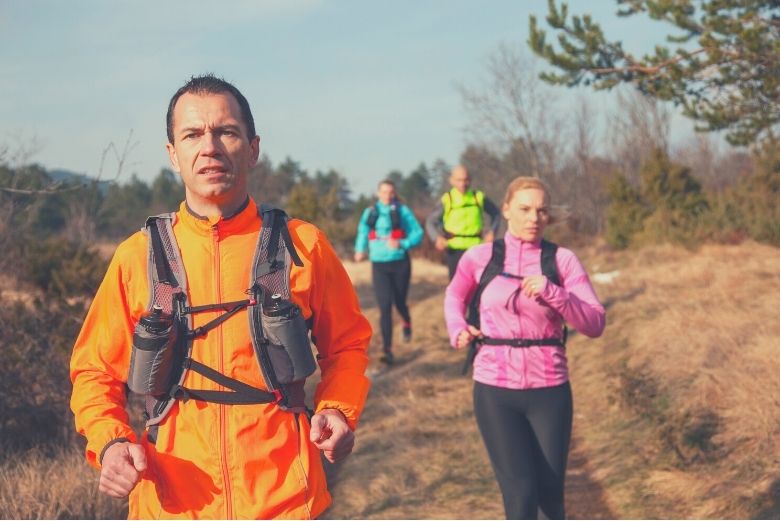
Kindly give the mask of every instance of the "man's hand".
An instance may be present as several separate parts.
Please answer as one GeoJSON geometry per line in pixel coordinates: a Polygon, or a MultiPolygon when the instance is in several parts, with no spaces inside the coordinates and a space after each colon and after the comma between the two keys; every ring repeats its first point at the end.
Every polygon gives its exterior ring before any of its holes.
{"type": "Polygon", "coordinates": [[[103,456],[99,482],[99,490],[112,497],[119,498],[127,497],[139,481],[147,467],[146,455],[142,445],[129,442],[120,442],[112,445],[106,450],[103,456]]]}
{"type": "Polygon", "coordinates": [[[491,231],[484,233],[483,241],[486,243],[492,243],[494,240],[494,233],[491,231]]]}
{"type": "Polygon", "coordinates": [[[446,238],[440,235],[436,238],[435,244],[435,248],[440,251],[444,251],[447,247],[447,242],[448,242],[446,238]]]}
{"type": "Polygon", "coordinates": [[[355,252],[354,257],[355,262],[360,262],[366,259],[366,253],[364,252],[355,252]]]}
{"type": "Polygon", "coordinates": [[[318,449],[322,450],[324,455],[329,462],[334,463],[341,460],[351,453],[353,449],[355,441],[355,436],[353,432],[349,427],[343,414],[339,411],[335,409],[324,409],[312,417],[311,422],[310,439],[318,449]]]}

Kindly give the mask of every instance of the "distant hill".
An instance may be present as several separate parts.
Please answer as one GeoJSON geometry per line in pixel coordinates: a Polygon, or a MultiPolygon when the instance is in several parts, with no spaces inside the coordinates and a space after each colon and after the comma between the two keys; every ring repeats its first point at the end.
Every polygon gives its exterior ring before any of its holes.
{"type": "MultiPolygon", "coordinates": [[[[94,182],[95,178],[64,169],[54,169],[52,170],[47,170],[47,174],[56,182],[72,182],[84,184],[88,184],[94,182]]],[[[102,194],[106,193],[111,183],[112,182],[103,180],[98,182],[99,189],[102,194]]]]}

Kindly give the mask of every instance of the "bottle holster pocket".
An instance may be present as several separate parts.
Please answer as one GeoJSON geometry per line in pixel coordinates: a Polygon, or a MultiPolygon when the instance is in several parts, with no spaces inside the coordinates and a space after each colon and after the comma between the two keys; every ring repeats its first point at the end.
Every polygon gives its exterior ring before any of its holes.
{"type": "Polygon", "coordinates": [[[178,338],[178,329],[175,322],[162,331],[150,331],[141,324],[137,324],[134,330],[130,366],[127,384],[130,390],[138,394],[152,395],[157,396],[166,394],[170,390],[174,371],[175,351],[178,338]]]}
{"type": "Polygon", "coordinates": [[[314,373],[317,367],[308,334],[308,326],[296,305],[293,313],[277,316],[271,316],[261,313],[261,317],[264,333],[269,342],[268,350],[270,359],[277,379],[280,383],[284,384],[303,379],[314,373]]]}

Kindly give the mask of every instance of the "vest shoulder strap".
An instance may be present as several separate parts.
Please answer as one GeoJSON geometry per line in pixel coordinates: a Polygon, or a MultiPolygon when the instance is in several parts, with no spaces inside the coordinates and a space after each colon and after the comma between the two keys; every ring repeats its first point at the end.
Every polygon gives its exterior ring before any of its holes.
{"type": "MultiPolygon", "coordinates": [[[[401,230],[401,223],[400,212],[398,203],[394,203],[390,205],[391,230],[401,230]]],[[[379,216],[379,212],[376,204],[371,207],[371,209],[367,220],[367,224],[370,230],[375,230],[377,221],[379,216]]]]}
{"type": "Polygon", "coordinates": [[[556,260],[556,256],[558,248],[557,244],[542,239],[541,248],[541,265],[542,273],[553,283],[558,286],[562,286],[556,260]]]}
{"type": "MultiPolygon", "coordinates": [[[[193,398],[220,403],[264,403],[275,402],[293,411],[304,410],[302,382],[298,387],[280,385],[274,374],[260,320],[262,305],[252,305],[249,315],[252,341],[269,392],[257,389],[225,376],[192,360],[192,338],[179,348],[180,372],[169,395],[157,398],[152,396],[146,396],[145,411],[150,441],[154,442],[156,427],[167,415],[177,400],[193,398]],[[186,389],[183,384],[188,369],[194,370],[233,391],[205,391],[186,389]]],[[[192,314],[176,313],[177,306],[183,309],[187,306],[186,275],[172,226],[176,214],[172,213],[149,217],[143,230],[149,235],[148,272],[150,292],[149,309],[158,304],[167,312],[178,316],[183,330],[193,330],[192,314]]],[[[277,292],[286,299],[290,298],[289,276],[292,264],[304,266],[295,248],[288,227],[288,216],[282,209],[263,204],[257,209],[263,220],[255,251],[250,279],[250,288],[255,298],[268,298],[277,292]]]]}
{"type": "Polygon", "coordinates": [[[484,210],[484,202],[485,196],[483,191],[479,190],[475,190],[474,193],[476,202],[480,209],[484,210]]]}
{"type": "Polygon", "coordinates": [[[482,273],[477,287],[469,305],[468,323],[478,328],[480,323],[479,314],[479,310],[482,294],[487,285],[499,274],[503,271],[505,255],[505,243],[503,239],[497,239],[492,244],[492,253],[489,261],[482,273]]]}

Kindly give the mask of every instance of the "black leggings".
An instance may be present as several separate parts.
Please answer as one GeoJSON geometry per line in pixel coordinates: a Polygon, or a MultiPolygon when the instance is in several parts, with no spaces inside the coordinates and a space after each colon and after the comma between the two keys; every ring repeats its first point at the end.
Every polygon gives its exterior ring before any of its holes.
{"type": "Polygon", "coordinates": [[[372,273],[373,285],[377,302],[380,310],[380,325],[384,351],[389,354],[392,349],[392,309],[393,303],[405,322],[410,322],[409,310],[406,302],[411,273],[411,263],[408,255],[406,258],[398,261],[372,263],[372,273]]]}
{"type": "Polygon", "coordinates": [[[462,257],[466,250],[459,250],[447,248],[446,252],[446,256],[447,264],[448,268],[449,280],[452,280],[456,271],[458,263],[461,257],[462,257]]]}
{"type": "Polygon", "coordinates": [[[536,519],[539,515],[551,519],[565,519],[564,482],[572,425],[572,396],[569,382],[553,387],[524,390],[515,390],[496,387],[475,382],[473,396],[476,419],[501,490],[507,519],[536,519]]]}

